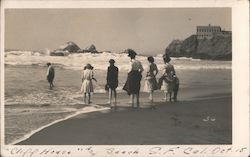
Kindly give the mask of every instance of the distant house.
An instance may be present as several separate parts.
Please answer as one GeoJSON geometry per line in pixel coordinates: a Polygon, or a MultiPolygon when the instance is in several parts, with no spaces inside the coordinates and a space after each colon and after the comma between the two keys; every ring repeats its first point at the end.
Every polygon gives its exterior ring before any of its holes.
{"type": "Polygon", "coordinates": [[[221,27],[219,26],[213,26],[209,24],[208,26],[197,26],[197,31],[196,36],[197,34],[197,39],[210,39],[216,34],[231,35],[231,31],[222,31],[221,27]]]}

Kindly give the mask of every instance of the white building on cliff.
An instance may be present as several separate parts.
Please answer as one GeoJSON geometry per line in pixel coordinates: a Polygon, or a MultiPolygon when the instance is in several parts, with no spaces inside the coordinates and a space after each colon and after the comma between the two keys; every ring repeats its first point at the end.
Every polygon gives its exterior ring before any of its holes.
{"type": "Polygon", "coordinates": [[[222,31],[221,27],[219,26],[213,26],[209,24],[208,26],[197,26],[197,31],[196,36],[197,34],[197,39],[211,39],[215,34],[230,35],[231,35],[231,31],[222,31]]]}

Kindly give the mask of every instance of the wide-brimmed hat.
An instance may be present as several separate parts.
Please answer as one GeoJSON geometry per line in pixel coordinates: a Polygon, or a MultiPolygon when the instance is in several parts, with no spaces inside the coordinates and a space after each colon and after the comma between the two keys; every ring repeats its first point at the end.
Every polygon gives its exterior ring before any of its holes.
{"type": "Polygon", "coordinates": [[[109,62],[109,63],[114,64],[115,62],[115,60],[114,59],[110,59],[109,62]]]}
{"type": "Polygon", "coordinates": [[[86,67],[88,69],[93,69],[93,66],[90,64],[86,64],[85,68],[86,67]]]}
{"type": "Polygon", "coordinates": [[[128,57],[135,56],[138,54],[133,50],[131,49],[124,50],[126,51],[124,52],[128,53],[128,57]]]}

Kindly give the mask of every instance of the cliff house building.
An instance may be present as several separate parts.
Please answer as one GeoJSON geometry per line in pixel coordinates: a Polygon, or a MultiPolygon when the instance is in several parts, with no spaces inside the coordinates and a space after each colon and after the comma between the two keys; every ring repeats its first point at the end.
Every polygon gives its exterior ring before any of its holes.
{"type": "Polygon", "coordinates": [[[215,33],[221,33],[222,31],[220,26],[211,26],[210,24],[207,26],[197,26],[197,32],[196,36],[197,34],[197,39],[202,39],[206,38],[207,39],[211,39],[215,33]]]}

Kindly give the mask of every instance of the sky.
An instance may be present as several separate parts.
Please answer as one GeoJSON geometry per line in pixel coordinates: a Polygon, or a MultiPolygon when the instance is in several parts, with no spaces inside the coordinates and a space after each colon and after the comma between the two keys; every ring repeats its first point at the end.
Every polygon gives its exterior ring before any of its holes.
{"type": "Polygon", "coordinates": [[[223,29],[231,31],[231,8],[155,8],[84,8],[80,9],[5,9],[5,49],[33,50],[42,51],[46,49],[53,50],[66,42],[71,41],[75,42],[80,48],[85,48],[94,43],[98,51],[111,51],[120,52],[127,48],[131,48],[141,54],[157,54],[162,53],[172,40],[178,39],[183,40],[191,35],[196,33],[196,25],[219,25],[223,29]]]}

